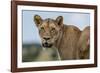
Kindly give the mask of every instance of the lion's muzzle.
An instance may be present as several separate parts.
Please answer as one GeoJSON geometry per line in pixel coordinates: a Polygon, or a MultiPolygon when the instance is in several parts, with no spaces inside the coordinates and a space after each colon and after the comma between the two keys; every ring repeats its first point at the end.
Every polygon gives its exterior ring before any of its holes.
{"type": "Polygon", "coordinates": [[[46,42],[42,44],[43,47],[48,48],[52,47],[52,44],[46,42]]]}

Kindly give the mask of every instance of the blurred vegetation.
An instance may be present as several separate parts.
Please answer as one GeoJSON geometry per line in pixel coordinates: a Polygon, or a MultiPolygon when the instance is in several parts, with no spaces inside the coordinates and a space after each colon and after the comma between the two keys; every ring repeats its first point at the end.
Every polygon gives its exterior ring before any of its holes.
{"type": "Polygon", "coordinates": [[[51,48],[50,48],[43,50],[43,49],[40,44],[23,44],[22,48],[23,46],[22,51],[22,62],[26,62],[39,61],[50,61],[59,60],[59,59],[58,56],[59,58],[57,51],[55,49],[51,48]]]}

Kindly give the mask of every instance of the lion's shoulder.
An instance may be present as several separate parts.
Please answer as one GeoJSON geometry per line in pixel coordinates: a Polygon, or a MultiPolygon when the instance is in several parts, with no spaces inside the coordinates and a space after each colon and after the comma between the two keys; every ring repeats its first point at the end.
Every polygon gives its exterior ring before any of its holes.
{"type": "Polygon", "coordinates": [[[62,32],[81,32],[81,30],[77,27],[73,25],[64,25],[64,30],[63,28],[64,31],[62,32]]]}

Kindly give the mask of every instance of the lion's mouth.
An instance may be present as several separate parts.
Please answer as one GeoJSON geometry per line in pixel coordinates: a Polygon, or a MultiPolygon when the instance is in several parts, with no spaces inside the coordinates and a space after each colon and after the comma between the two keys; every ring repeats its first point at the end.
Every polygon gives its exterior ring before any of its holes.
{"type": "Polygon", "coordinates": [[[48,48],[52,47],[52,44],[50,44],[46,42],[47,43],[43,43],[42,46],[46,48],[48,48]]]}

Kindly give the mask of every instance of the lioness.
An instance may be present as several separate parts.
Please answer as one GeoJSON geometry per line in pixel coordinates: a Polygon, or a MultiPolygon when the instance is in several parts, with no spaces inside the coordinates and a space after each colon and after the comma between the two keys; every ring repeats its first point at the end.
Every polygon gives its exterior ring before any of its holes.
{"type": "Polygon", "coordinates": [[[36,25],[38,28],[40,37],[42,42],[42,46],[46,48],[50,48],[55,47],[57,48],[60,54],[60,56],[62,60],[66,60],[79,59],[79,52],[78,43],[81,33],[80,29],[75,26],[71,25],[64,25],[63,22],[63,18],[62,16],[58,16],[55,20],[53,19],[48,18],[46,19],[42,19],[39,15],[35,15],[34,17],[34,21],[36,25]]]}
{"type": "Polygon", "coordinates": [[[88,26],[86,27],[85,27],[81,34],[80,38],[79,39],[78,45],[79,51],[79,55],[80,59],[89,59],[90,49],[90,27],[88,26]]]}

